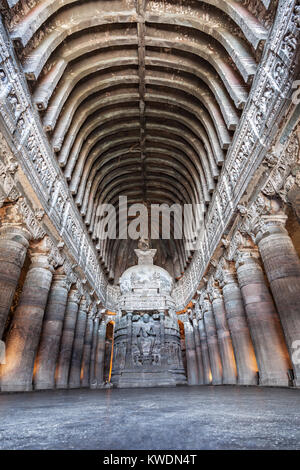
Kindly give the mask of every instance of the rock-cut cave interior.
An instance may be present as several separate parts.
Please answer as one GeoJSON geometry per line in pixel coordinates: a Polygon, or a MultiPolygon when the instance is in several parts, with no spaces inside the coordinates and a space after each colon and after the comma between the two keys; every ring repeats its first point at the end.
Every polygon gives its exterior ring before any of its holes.
{"type": "Polygon", "coordinates": [[[300,0],[0,0],[0,449],[300,449],[300,90],[299,58],[300,0]]]}

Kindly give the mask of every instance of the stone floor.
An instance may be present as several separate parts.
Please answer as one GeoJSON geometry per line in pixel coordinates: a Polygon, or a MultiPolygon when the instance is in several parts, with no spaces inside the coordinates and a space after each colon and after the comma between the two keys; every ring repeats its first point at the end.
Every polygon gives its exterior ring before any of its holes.
{"type": "Polygon", "coordinates": [[[167,450],[180,449],[300,449],[300,390],[263,388],[220,386],[222,387],[181,387],[175,388],[104,390],[95,391],[83,390],[58,391],[0,395],[0,449],[132,449],[167,450]]]}

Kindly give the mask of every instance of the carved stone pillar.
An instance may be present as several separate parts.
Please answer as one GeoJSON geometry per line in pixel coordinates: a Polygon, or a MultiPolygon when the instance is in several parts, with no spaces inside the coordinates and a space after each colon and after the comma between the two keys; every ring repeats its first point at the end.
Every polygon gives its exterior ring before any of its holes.
{"type": "Polygon", "coordinates": [[[25,281],[19,303],[13,318],[11,328],[8,334],[6,345],[6,365],[2,366],[1,391],[28,391],[32,390],[32,378],[35,358],[39,342],[45,308],[52,279],[53,269],[48,256],[49,252],[46,247],[46,243],[44,240],[40,243],[35,245],[31,251],[31,263],[25,281]]]}
{"type": "Polygon", "coordinates": [[[202,296],[201,303],[203,313],[207,342],[211,368],[212,380],[212,385],[218,385],[222,384],[222,366],[219,348],[218,342],[215,322],[211,304],[209,300],[203,297],[202,296]]]}
{"type": "Polygon", "coordinates": [[[71,362],[69,378],[69,388],[80,388],[81,384],[81,367],[85,334],[87,319],[87,311],[88,305],[86,299],[83,297],[80,303],[73,345],[71,362]]]}
{"type": "Polygon", "coordinates": [[[95,375],[97,383],[97,388],[102,388],[104,383],[104,359],[105,351],[106,329],[106,324],[104,320],[102,320],[99,326],[98,333],[98,338],[96,351],[95,368],[95,375]]]}
{"type": "Polygon", "coordinates": [[[204,373],[202,357],[201,345],[200,340],[200,336],[198,326],[198,321],[195,319],[193,319],[193,325],[194,337],[196,354],[197,358],[198,370],[198,374],[199,382],[198,380],[199,385],[203,385],[204,383],[204,373]]]}
{"type": "Polygon", "coordinates": [[[93,313],[89,313],[87,317],[86,331],[85,334],[83,350],[82,363],[81,372],[82,370],[81,385],[83,387],[89,387],[90,379],[90,365],[91,353],[93,334],[93,313]]]}
{"type": "Polygon", "coordinates": [[[80,299],[81,297],[78,291],[75,289],[70,291],[68,298],[65,316],[64,320],[62,337],[61,342],[59,355],[56,374],[56,388],[60,389],[64,389],[68,388],[68,382],[74,337],[79,305],[80,299]]]}
{"type": "Polygon", "coordinates": [[[223,297],[221,293],[215,288],[212,293],[212,304],[218,340],[219,348],[221,357],[223,376],[223,384],[236,384],[237,380],[237,373],[235,360],[231,337],[230,334],[226,318],[226,315],[223,297]]]}
{"type": "Polygon", "coordinates": [[[125,368],[130,368],[132,364],[132,320],[133,312],[129,311],[128,311],[126,316],[127,320],[127,335],[126,354],[126,359],[125,368]]]}
{"type": "Polygon", "coordinates": [[[30,238],[30,233],[19,224],[7,223],[4,222],[0,228],[0,340],[1,340],[6,322],[23,265],[25,259],[30,238]]]}
{"type": "Polygon", "coordinates": [[[212,377],[211,372],[210,361],[208,351],[207,339],[206,334],[203,317],[198,320],[198,327],[200,339],[201,348],[203,365],[203,372],[204,384],[211,384],[211,379],[212,377]]]}
{"type": "Polygon", "coordinates": [[[197,357],[195,345],[193,326],[188,322],[184,323],[185,331],[186,352],[187,370],[187,377],[188,385],[199,385],[199,374],[197,357]]]}
{"type": "Polygon", "coordinates": [[[295,385],[300,387],[300,364],[295,358],[297,359],[295,352],[300,336],[300,316],[299,312],[300,300],[300,260],[291,240],[284,226],[287,217],[283,214],[279,214],[262,216],[262,223],[256,239],[263,263],[270,285],[280,318],[290,356],[293,366],[295,378],[295,385]]]}
{"type": "Polygon", "coordinates": [[[235,273],[225,270],[223,271],[224,281],[223,292],[227,323],[231,336],[235,357],[239,385],[257,385],[257,365],[253,346],[245,314],[244,306],[241,292],[237,282],[235,273]]]}
{"type": "Polygon", "coordinates": [[[93,328],[92,345],[91,349],[90,370],[90,377],[89,384],[92,389],[96,388],[97,384],[96,376],[95,371],[96,355],[96,351],[98,338],[99,318],[98,314],[97,314],[93,321],[93,328]]]}
{"type": "Polygon", "coordinates": [[[282,329],[271,295],[265,281],[263,272],[258,261],[259,253],[254,249],[247,249],[241,250],[238,254],[236,263],[238,279],[244,302],[249,327],[253,343],[259,370],[259,384],[267,386],[288,386],[288,373],[289,365],[288,352],[286,347],[282,329]]]}
{"type": "Polygon", "coordinates": [[[60,344],[63,325],[67,302],[68,294],[70,284],[62,266],[54,274],[43,321],[43,325],[36,363],[36,369],[34,379],[34,388],[38,390],[49,389],[55,388],[55,374],[60,344]]]}

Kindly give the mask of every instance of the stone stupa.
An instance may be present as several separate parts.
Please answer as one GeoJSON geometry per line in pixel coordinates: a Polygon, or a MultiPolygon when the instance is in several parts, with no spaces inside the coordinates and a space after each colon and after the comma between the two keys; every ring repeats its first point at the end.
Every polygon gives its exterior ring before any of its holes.
{"type": "Polygon", "coordinates": [[[171,293],[173,286],[173,280],[167,271],[160,267],[153,264],[153,260],[156,253],[156,249],[150,249],[148,241],[140,240],[138,247],[135,251],[138,258],[138,264],[126,270],[120,278],[120,286],[121,292],[120,305],[121,315],[115,324],[113,366],[111,380],[115,387],[142,387],[169,386],[186,383],[186,378],[182,358],[179,327],[173,299],[171,293]]]}

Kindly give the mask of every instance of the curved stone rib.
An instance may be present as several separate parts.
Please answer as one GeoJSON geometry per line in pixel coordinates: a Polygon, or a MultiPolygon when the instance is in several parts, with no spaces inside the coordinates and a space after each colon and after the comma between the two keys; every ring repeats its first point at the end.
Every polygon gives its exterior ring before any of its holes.
{"type": "Polygon", "coordinates": [[[249,48],[247,48],[246,43],[239,38],[233,35],[228,28],[226,28],[226,22],[221,22],[220,19],[214,19],[210,13],[208,22],[206,21],[207,15],[202,15],[205,17],[198,20],[192,17],[175,14],[171,14],[165,15],[161,14],[157,15],[148,14],[146,16],[146,22],[156,25],[155,24],[179,25],[184,27],[194,29],[214,38],[216,40],[222,45],[232,59],[243,78],[246,84],[250,82],[256,71],[256,63],[250,52],[249,48]]]}
{"type": "MultiPolygon", "coordinates": [[[[180,137],[193,148],[196,154],[198,154],[200,160],[208,158],[209,165],[212,177],[216,179],[219,175],[219,170],[215,163],[213,157],[204,147],[201,141],[196,137],[187,129],[183,134],[182,129],[179,129],[173,122],[173,125],[165,125],[160,123],[158,124],[154,122],[150,124],[148,121],[147,125],[147,129],[151,130],[152,128],[158,132],[162,130],[168,133],[170,133],[180,137]]],[[[212,190],[215,186],[212,181],[212,190]]]]}
{"type": "MultiPolygon", "coordinates": [[[[137,45],[137,41],[135,37],[124,35],[120,37],[120,31],[117,36],[113,41],[110,33],[109,39],[105,33],[90,34],[85,35],[78,44],[78,38],[68,41],[68,47],[64,45],[60,47],[57,53],[56,62],[51,66],[49,71],[38,84],[34,93],[34,101],[39,109],[44,109],[48,106],[48,102],[56,86],[64,73],[67,74],[66,80],[68,80],[68,75],[74,73],[78,69],[86,69],[86,61],[89,65],[94,58],[84,59],[76,65],[76,69],[72,67],[71,61],[85,55],[87,51],[87,44],[89,44],[89,51],[106,49],[111,46],[115,47],[120,45],[127,46],[137,45]]],[[[176,49],[176,44],[174,44],[172,50],[167,53],[160,51],[153,51],[148,48],[145,56],[146,66],[150,65],[168,67],[188,72],[198,77],[210,87],[221,109],[225,120],[229,129],[235,129],[238,122],[239,118],[229,96],[225,87],[217,73],[206,62],[204,67],[199,67],[199,58],[190,52],[188,57],[184,56],[180,50],[176,49]]]]}
{"type": "MultiPolygon", "coordinates": [[[[90,193],[85,192],[85,199],[83,203],[82,214],[85,215],[86,213],[86,221],[89,223],[91,215],[93,202],[96,194],[100,185],[106,175],[106,179],[101,187],[101,191],[105,185],[116,176],[118,176],[120,171],[120,164],[121,163],[117,164],[108,169],[105,174],[103,173],[99,175],[94,179],[92,187],[89,192],[90,193]]],[[[181,189],[181,191],[185,191],[188,195],[187,199],[192,203],[193,202],[195,203],[194,199],[191,193],[191,189],[188,183],[183,180],[177,181],[174,172],[164,169],[164,174],[169,175],[172,179],[173,184],[178,185],[181,189]]],[[[160,168],[152,168],[152,174],[161,174],[162,172],[160,168]]],[[[128,172],[128,165],[126,161],[126,168],[122,170],[124,174],[128,172]]],[[[139,172],[141,168],[135,167],[136,171],[139,172]]],[[[151,172],[149,172],[150,177],[151,172]]]]}
{"type": "Polygon", "coordinates": [[[112,51],[108,50],[105,54],[101,53],[101,56],[97,55],[93,57],[89,57],[73,68],[71,67],[68,74],[65,73],[59,83],[51,99],[43,120],[43,124],[46,131],[53,130],[56,124],[62,109],[73,90],[76,89],[78,82],[89,75],[95,74],[97,72],[107,72],[114,67],[125,68],[132,65],[138,65],[138,58],[137,51],[131,51],[131,56],[120,57],[119,51],[112,51]]]}
{"type": "MultiPolygon", "coordinates": [[[[64,166],[67,162],[65,173],[66,177],[69,179],[74,167],[75,160],[70,157],[66,154],[71,145],[75,142],[72,148],[72,153],[75,158],[82,145],[82,141],[87,138],[89,129],[93,130],[101,121],[104,124],[111,120],[117,119],[121,110],[108,110],[104,108],[101,113],[97,113],[97,117],[93,117],[92,113],[101,109],[100,100],[94,100],[90,100],[89,115],[86,117],[81,110],[75,114],[74,118],[67,135],[61,152],[59,156],[59,163],[64,166]]],[[[182,111],[178,112],[169,112],[164,109],[158,110],[153,109],[153,103],[150,103],[151,107],[146,110],[146,117],[171,119],[182,123],[186,128],[191,129],[196,136],[203,142],[205,150],[208,154],[211,166],[215,167],[213,159],[214,154],[217,162],[223,162],[223,155],[221,149],[216,149],[212,150],[210,143],[206,134],[200,123],[196,123],[191,119],[186,117],[182,111]]],[[[130,95],[126,93],[122,93],[117,96],[116,103],[130,101],[130,95]]],[[[137,106],[136,110],[128,108],[121,111],[127,113],[129,118],[139,114],[138,107],[137,106]]],[[[137,100],[137,95],[132,95],[132,101],[137,100]]]]}
{"type": "Polygon", "coordinates": [[[79,86],[73,91],[60,115],[56,126],[53,133],[52,144],[55,151],[59,151],[61,147],[66,134],[76,111],[82,102],[92,94],[113,86],[120,85],[123,83],[130,84],[137,84],[139,81],[136,71],[131,70],[126,70],[126,75],[119,76],[106,74],[105,79],[99,79],[96,84],[94,78],[89,80],[90,83],[86,82],[80,86],[79,86]]]}
{"type": "MultiPolygon", "coordinates": [[[[83,186],[92,165],[100,157],[101,153],[106,151],[105,145],[100,138],[103,137],[109,137],[109,141],[114,144],[114,140],[111,140],[111,135],[120,134],[120,129],[118,124],[112,128],[107,129],[103,132],[96,130],[93,138],[89,137],[87,145],[85,145],[85,149],[81,152],[71,180],[70,189],[73,194],[76,194],[79,184],[83,186]]],[[[200,172],[199,162],[204,163],[204,167],[209,189],[211,190],[215,187],[211,175],[209,165],[207,161],[205,153],[203,153],[201,159],[200,155],[196,156],[198,151],[196,146],[193,155],[185,149],[190,145],[186,140],[185,148],[181,145],[182,148],[185,152],[187,157],[193,162],[200,172]]],[[[140,123],[137,120],[134,127],[132,127],[132,123],[127,125],[126,133],[133,128],[136,131],[140,123]]],[[[169,138],[169,143],[174,144],[178,138],[178,136],[173,135],[173,140],[169,138]]],[[[101,158],[101,164],[105,164],[103,158],[101,158]]],[[[122,132],[126,129],[122,128],[122,132]]]]}
{"type": "MultiPolygon", "coordinates": [[[[200,3],[205,3],[216,7],[225,13],[240,27],[248,41],[249,41],[254,48],[258,47],[260,41],[266,39],[267,35],[267,31],[254,15],[245,7],[238,2],[231,0],[205,0],[200,3]]],[[[32,11],[24,17],[22,19],[13,30],[11,34],[13,39],[20,40],[23,46],[27,43],[33,33],[54,13],[67,4],[73,3],[78,0],[43,0],[40,4],[35,7],[33,13],[32,11]]],[[[7,0],[9,7],[11,8],[17,4],[19,0],[7,0]]]]}
{"type": "Polygon", "coordinates": [[[30,80],[36,80],[40,74],[43,68],[50,56],[61,43],[70,35],[85,29],[108,24],[136,22],[137,19],[135,10],[124,11],[120,13],[111,11],[104,13],[99,3],[95,8],[86,4],[88,3],[93,4],[97,3],[92,1],[72,8],[72,15],[67,11],[58,14],[53,21],[47,24],[48,31],[44,36],[39,45],[27,56],[23,67],[26,77],[30,80]]]}
{"type": "MultiPolygon", "coordinates": [[[[247,100],[248,94],[248,86],[244,85],[239,75],[228,62],[225,55],[221,51],[213,50],[210,47],[209,41],[204,43],[196,44],[194,42],[186,40],[183,36],[176,45],[176,49],[187,52],[192,53],[207,61],[215,70],[220,77],[233,101],[234,101],[236,108],[241,109],[243,108],[247,100]]],[[[173,38],[163,40],[160,38],[146,36],[145,41],[146,46],[172,48],[178,39],[174,33],[173,38]]],[[[168,36],[171,36],[170,31],[168,36]]]]}
{"type": "MultiPolygon", "coordinates": [[[[74,195],[78,188],[79,182],[82,176],[82,173],[88,159],[92,158],[91,149],[94,149],[95,144],[103,138],[120,131],[120,122],[116,123],[113,115],[112,120],[112,126],[108,127],[103,127],[103,117],[101,116],[91,122],[88,128],[89,134],[86,131],[78,140],[77,145],[73,148],[65,172],[66,179],[71,180],[70,186],[70,190],[74,195]],[[72,172],[75,165],[74,173],[72,172]],[[102,125],[99,127],[100,122],[102,125]]],[[[207,161],[206,151],[201,141],[199,141],[187,128],[184,132],[175,125],[167,126],[161,123],[157,124],[155,121],[151,124],[147,123],[147,129],[153,129],[159,132],[163,131],[172,133],[172,139],[175,139],[174,142],[179,138],[184,140],[187,145],[193,148],[195,154],[197,154],[200,161],[207,161]]],[[[214,184],[211,175],[217,177],[219,172],[211,155],[208,153],[208,163],[204,164],[206,168],[210,167],[210,171],[208,175],[206,170],[207,177],[209,182],[208,186],[210,190],[214,189],[214,184]]],[[[124,114],[124,122],[121,127],[122,130],[129,130],[133,127],[138,127],[139,123],[138,119],[130,121],[128,121],[128,116],[125,109],[121,114],[124,114]]],[[[196,168],[198,164],[197,157],[192,158],[196,168]]],[[[104,119],[107,120],[107,114],[104,119]]],[[[136,118],[139,117],[137,113],[136,118]]]]}
{"type": "Polygon", "coordinates": [[[170,104],[176,106],[178,106],[182,109],[187,111],[195,116],[203,126],[205,130],[211,145],[212,149],[218,149],[215,155],[217,164],[222,163],[218,158],[219,156],[223,158],[223,155],[221,147],[215,128],[214,124],[209,115],[208,112],[203,109],[199,110],[197,106],[193,105],[190,101],[170,95],[166,97],[162,92],[161,96],[156,90],[156,93],[146,93],[146,102],[157,101],[161,104],[170,104]]]}
{"type": "MultiPolygon", "coordinates": [[[[86,170],[90,172],[87,182],[81,181],[80,188],[76,200],[76,202],[79,206],[82,202],[82,213],[85,209],[89,195],[90,190],[93,186],[98,174],[100,175],[101,181],[107,173],[109,175],[110,168],[112,168],[119,165],[120,169],[122,165],[126,165],[127,161],[123,159],[119,160],[118,156],[122,155],[123,148],[119,149],[121,150],[117,150],[113,159],[111,154],[109,152],[108,158],[102,158],[98,164],[94,164],[97,160],[91,161],[91,169],[86,170]],[[112,160],[118,160],[116,162],[112,160]],[[101,169],[102,165],[104,167],[101,169]]],[[[198,190],[202,193],[200,185],[194,177],[193,185],[195,198],[197,199],[198,190]],[[195,188],[199,188],[196,190],[195,188]]],[[[181,160],[180,163],[184,172],[185,178],[192,183],[189,173],[185,170],[184,165],[181,160]]],[[[173,157],[180,161],[180,157],[173,151],[173,157]]],[[[117,139],[114,140],[116,141],[112,140],[112,146],[114,147],[117,142],[117,139]]],[[[179,165],[173,162],[173,165],[179,170],[179,165]]],[[[134,136],[133,138],[127,138],[126,141],[134,140],[134,136]]],[[[150,161],[147,155],[147,165],[149,160],[150,161]]],[[[167,154],[166,150],[164,154],[167,154]]],[[[204,179],[203,183],[205,187],[204,179]]],[[[138,159],[137,163],[140,161],[138,159]]],[[[193,202],[197,202],[196,200],[193,202]]],[[[203,173],[202,176],[203,179],[203,173]]]]}
{"type": "MultiPolygon", "coordinates": [[[[223,64],[218,64],[217,60],[213,59],[212,62],[215,62],[215,67],[219,68],[219,72],[225,72],[225,68],[229,69],[228,75],[223,74],[225,78],[223,83],[227,82],[227,86],[230,82],[230,76],[233,81],[231,90],[232,94],[238,90],[240,91],[244,88],[240,85],[235,85],[237,82],[237,77],[234,77],[234,73],[228,65],[223,60],[223,64]]],[[[73,99],[75,103],[77,94],[79,98],[80,94],[80,90],[82,90],[82,97],[79,99],[83,100],[88,94],[92,92],[93,84],[95,81],[94,77],[90,82],[86,82],[82,85],[79,85],[71,95],[75,95],[73,99]]],[[[44,119],[44,125],[46,130],[53,130],[56,121],[55,116],[49,119],[49,109],[44,119]]],[[[111,77],[107,76],[107,80],[112,84],[114,84],[115,76],[111,77]]],[[[106,82],[104,76],[102,82],[102,88],[106,82]]],[[[237,106],[239,107],[242,103],[238,100],[237,106]]],[[[64,120],[68,126],[70,120],[64,120]]],[[[55,146],[58,146],[54,138],[55,146]]],[[[54,107],[54,112],[58,109],[54,107]]],[[[206,54],[207,58],[210,54],[206,54]]],[[[244,96],[246,100],[246,95],[244,95],[244,96]]],[[[100,87],[101,90],[101,84],[100,87]]]]}
{"type": "MultiPolygon", "coordinates": [[[[76,159],[76,155],[78,155],[78,153],[79,149],[77,145],[77,152],[75,151],[74,153],[72,150],[72,153],[69,159],[67,167],[65,173],[67,179],[70,179],[71,173],[73,169],[76,159]]],[[[92,127],[97,123],[95,122],[99,122],[99,117],[92,122],[92,126],[89,127],[92,127]]],[[[78,143],[78,145],[82,146],[81,145],[83,141],[82,138],[84,136],[81,136],[81,138],[78,143]]],[[[87,137],[87,133],[85,133],[84,138],[85,140],[87,137]]],[[[214,164],[214,170],[216,170],[216,166],[214,164]]],[[[73,190],[72,186],[71,188],[71,192],[73,190]]],[[[88,144],[89,140],[89,138],[87,141],[88,144]]],[[[87,144],[84,145],[87,147],[87,144]]],[[[93,143],[95,142],[93,139],[93,143]]]]}
{"type": "MultiPolygon", "coordinates": [[[[227,149],[231,142],[231,137],[228,131],[224,120],[216,101],[215,100],[209,89],[205,89],[201,83],[187,83],[187,80],[180,80],[180,75],[178,74],[175,79],[173,75],[170,74],[170,79],[160,77],[164,74],[156,71],[150,75],[147,71],[145,82],[146,84],[164,86],[167,88],[173,88],[184,91],[186,94],[196,98],[207,110],[214,124],[218,137],[222,149],[227,149]]],[[[201,106],[199,106],[200,110],[201,106]]]]}
{"type": "Polygon", "coordinates": [[[264,26],[260,23],[258,19],[245,7],[239,2],[234,0],[203,0],[203,2],[216,7],[229,15],[232,19],[240,27],[248,41],[250,42],[255,49],[257,49],[262,40],[266,40],[268,33],[264,26]]]}
{"type": "MultiPolygon", "coordinates": [[[[82,133],[94,120],[94,113],[97,112],[97,117],[103,114],[102,118],[104,123],[106,122],[106,113],[117,119],[119,110],[115,108],[113,111],[108,112],[108,106],[112,106],[121,103],[127,103],[132,104],[136,103],[137,111],[139,113],[138,105],[139,95],[136,86],[136,91],[129,93],[121,93],[119,88],[118,90],[118,94],[112,97],[106,88],[105,96],[98,99],[100,95],[97,95],[83,103],[76,111],[69,127],[60,152],[59,154],[58,161],[61,166],[65,166],[67,164],[70,152],[76,139],[79,138],[82,128],[82,133]]],[[[127,110],[131,117],[133,110],[128,107],[127,110]]]]}
{"type": "MultiPolygon", "coordinates": [[[[121,66],[122,64],[127,65],[135,65],[139,59],[136,57],[119,58],[118,51],[113,56],[111,52],[104,54],[105,59],[108,55],[111,57],[108,61],[100,62],[100,57],[103,57],[102,54],[83,60],[75,70],[71,68],[67,76],[64,76],[60,82],[53,98],[50,103],[49,107],[44,119],[44,125],[47,130],[52,130],[59,114],[65,102],[79,80],[88,75],[115,65],[121,66]]],[[[199,82],[191,76],[186,78],[186,80],[182,79],[182,82],[189,81],[194,82],[195,94],[206,106],[217,122],[216,127],[220,139],[226,147],[230,144],[231,140],[220,112],[216,107],[214,98],[209,89],[206,91],[200,81],[199,82]],[[207,98],[204,102],[202,97],[207,98]]],[[[162,67],[159,71],[154,71],[157,73],[151,73],[156,77],[161,76],[162,81],[164,74],[171,75],[165,71],[162,67]]],[[[185,89],[185,84],[179,81],[180,76],[178,75],[178,82],[175,82],[173,76],[171,76],[171,81],[180,88],[185,89]]],[[[188,93],[189,91],[186,87],[188,93]]]]}
{"type": "MultiPolygon", "coordinates": [[[[58,149],[58,139],[60,138],[61,145],[73,117],[78,107],[86,97],[90,96],[90,93],[86,91],[85,87],[83,85],[81,90],[77,89],[66,105],[55,130],[53,138],[53,145],[55,149],[58,149]]],[[[206,130],[212,147],[220,147],[218,137],[215,129],[214,124],[207,111],[203,109],[198,109],[198,107],[190,103],[188,100],[171,96],[166,97],[163,93],[162,96],[158,96],[158,101],[168,103],[180,104],[185,109],[193,113],[202,124],[206,130]]],[[[101,80],[100,85],[98,84],[92,89],[96,92],[105,88],[106,84],[111,86],[111,80],[107,79],[108,80],[101,80]]],[[[138,79],[133,76],[126,77],[123,76],[119,79],[120,83],[124,80],[135,83],[138,79]]],[[[146,101],[149,95],[146,92],[146,101]]],[[[117,82],[117,76],[113,77],[117,82]]],[[[91,83],[95,83],[93,79],[91,83]]],[[[150,95],[152,100],[152,95],[150,95]]]]}
{"type": "MultiPolygon", "coordinates": [[[[152,137],[151,140],[152,145],[157,142],[163,142],[166,146],[171,147],[174,157],[180,161],[188,170],[190,174],[194,178],[196,186],[198,187],[198,193],[202,195],[202,188],[206,195],[206,201],[208,196],[207,187],[211,188],[212,181],[207,161],[201,161],[201,167],[200,165],[200,161],[197,161],[197,156],[191,153],[190,149],[187,148],[187,145],[179,145],[174,139],[173,146],[172,144],[172,140],[163,138],[160,139],[152,137]],[[180,146],[185,156],[186,160],[181,158],[181,154],[177,151],[180,146]],[[200,176],[201,186],[200,188],[197,175],[195,178],[195,168],[200,176]],[[204,168],[205,177],[203,171],[202,164],[204,168]],[[190,162],[194,165],[192,167],[190,162]],[[174,145],[175,141],[177,145],[174,145]]],[[[81,165],[84,170],[83,174],[80,180],[80,184],[78,193],[78,197],[81,201],[85,186],[88,184],[88,180],[93,177],[90,174],[92,167],[97,163],[93,170],[95,173],[100,170],[100,168],[112,160],[111,154],[107,152],[106,158],[100,157],[102,151],[105,152],[105,146],[101,141],[93,150],[90,154],[85,165],[81,165]]],[[[160,151],[156,149],[156,153],[168,154],[172,155],[167,147],[160,151]]],[[[110,137],[109,141],[114,148],[119,139],[113,139],[110,137]]],[[[149,151],[147,144],[146,146],[146,156],[149,151]]],[[[119,158],[119,153],[113,158],[119,158]]],[[[76,183],[79,184],[79,177],[76,183]]],[[[76,203],[80,201],[76,199],[76,203]]]]}

